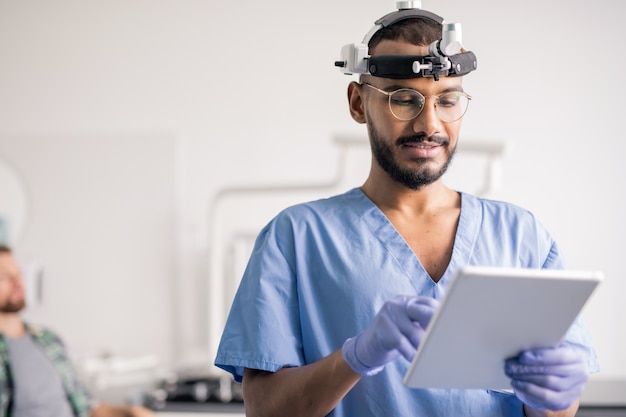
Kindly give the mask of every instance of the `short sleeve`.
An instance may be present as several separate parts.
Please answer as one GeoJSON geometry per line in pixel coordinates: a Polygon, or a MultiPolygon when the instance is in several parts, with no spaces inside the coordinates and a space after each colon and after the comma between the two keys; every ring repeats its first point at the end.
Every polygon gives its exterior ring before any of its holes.
{"type": "Polygon", "coordinates": [[[293,255],[294,251],[293,232],[289,219],[280,215],[262,230],[257,239],[249,261],[236,294],[219,344],[215,365],[233,374],[236,381],[241,381],[244,368],[250,368],[274,372],[284,367],[300,366],[304,364],[296,285],[296,278],[293,265],[293,255]]]}

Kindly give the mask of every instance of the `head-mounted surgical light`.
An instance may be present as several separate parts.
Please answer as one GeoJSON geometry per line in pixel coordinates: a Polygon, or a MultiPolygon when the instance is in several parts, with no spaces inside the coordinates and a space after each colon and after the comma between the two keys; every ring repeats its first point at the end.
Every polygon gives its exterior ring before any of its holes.
{"type": "Polygon", "coordinates": [[[431,12],[421,9],[421,1],[400,1],[396,3],[398,10],[388,14],[377,20],[374,27],[366,34],[361,44],[349,44],[344,46],[341,51],[341,59],[334,63],[344,74],[367,74],[378,77],[397,79],[432,77],[436,80],[441,76],[463,76],[477,68],[477,60],[473,52],[464,50],[462,46],[461,23],[445,23],[443,18],[431,12]],[[368,51],[368,45],[374,34],[383,28],[402,20],[417,17],[430,19],[442,25],[442,38],[430,44],[428,56],[403,55],[391,55],[369,56],[368,51]]]}

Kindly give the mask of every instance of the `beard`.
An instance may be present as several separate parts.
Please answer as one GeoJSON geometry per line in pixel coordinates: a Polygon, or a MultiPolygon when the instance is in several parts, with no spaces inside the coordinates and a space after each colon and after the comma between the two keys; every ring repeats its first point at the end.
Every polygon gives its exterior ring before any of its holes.
{"type": "MultiPolygon", "coordinates": [[[[372,153],[378,163],[385,172],[395,181],[413,190],[417,190],[438,180],[445,174],[456,152],[456,146],[451,150],[445,163],[438,169],[431,169],[424,165],[413,168],[403,168],[397,161],[394,154],[394,146],[386,144],[370,121],[368,128],[372,153]]],[[[424,134],[407,137],[401,137],[396,140],[396,146],[400,146],[408,143],[419,143],[427,140],[445,146],[449,144],[449,138],[442,135],[438,136],[428,137],[424,134]]],[[[426,162],[426,159],[422,159],[421,162],[426,162]]]]}
{"type": "Polygon", "coordinates": [[[0,306],[0,313],[15,313],[19,312],[24,309],[26,304],[24,298],[20,298],[19,300],[15,301],[8,301],[0,306]]]}

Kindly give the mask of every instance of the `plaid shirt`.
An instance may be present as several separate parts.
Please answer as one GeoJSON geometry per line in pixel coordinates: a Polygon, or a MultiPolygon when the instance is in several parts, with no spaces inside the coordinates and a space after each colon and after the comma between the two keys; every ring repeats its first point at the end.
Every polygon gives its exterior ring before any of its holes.
{"type": "MultiPolygon", "coordinates": [[[[35,343],[55,366],[61,377],[67,397],[76,417],[88,417],[94,404],[91,396],[84,385],[78,379],[61,339],[55,334],[49,330],[32,326],[25,324],[26,332],[31,335],[35,343]]],[[[12,397],[12,387],[11,370],[9,364],[8,346],[4,335],[0,333],[0,417],[7,417],[11,415],[12,397]]]]}

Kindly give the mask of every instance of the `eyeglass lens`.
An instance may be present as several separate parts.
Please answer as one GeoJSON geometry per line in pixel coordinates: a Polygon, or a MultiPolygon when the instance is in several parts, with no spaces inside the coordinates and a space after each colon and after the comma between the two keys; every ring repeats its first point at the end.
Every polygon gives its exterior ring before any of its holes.
{"type": "MultiPolygon", "coordinates": [[[[407,89],[401,89],[395,91],[389,95],[389,104],[392,114],[400,120],[410,120],[418,116],[425,104],[425,98],[415,90],[407,89]]],[[[439,116],[443,121],[452,122],[460,119],[464,114],[468,108],[469,100],[467,96],[460,92],[449,92],[437,96],[436,106],[436,110],[439,116]]]]}

